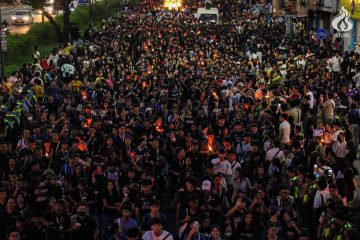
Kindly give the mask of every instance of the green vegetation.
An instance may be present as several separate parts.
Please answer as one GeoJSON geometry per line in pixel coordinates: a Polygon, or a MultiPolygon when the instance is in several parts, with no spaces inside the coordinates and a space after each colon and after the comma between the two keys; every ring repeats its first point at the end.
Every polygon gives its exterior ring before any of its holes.
{"type": "MultiPolygon", "coordinates": [[[[7,39],[8,41],[8,50],[5,54],[5,75],[9,75],[12,71],[17,70],[21,67],[23,63],[32,63],[32,52],[34,45],[38,45],[40,53],[44,56],[45,54],[49,54],[54,47],[58,47],[59,43],[53,27],[48,21],[43,23],[35,23],[27,33],[22,35],[17,34],[13,35],[8,35],[7,39]]],[[[89,6],[82,6],[75,9],[70,16],[70,21],[78,24],[83,33],[88,27],[90,22],[89,15],[89,6]]],[[[104,18],[105,14],[105,6],[104,2],[100,2],[93,5],[93,25],[99,25],[104,18]]],[[[109,16],[115,13],[121,6],[119,0],[114,0],[109,3],[107,15],[109,16]]],[[[62,28],[62,16],[58,16],[54,19],[62,28]]]]}

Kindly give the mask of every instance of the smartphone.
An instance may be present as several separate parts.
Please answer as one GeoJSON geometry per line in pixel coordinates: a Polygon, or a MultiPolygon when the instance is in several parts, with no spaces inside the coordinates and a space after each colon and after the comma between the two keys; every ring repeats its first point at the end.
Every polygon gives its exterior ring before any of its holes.
{"type": "Polygon", "coordinates": [[[199,225],[198,221],[194,221],[193,224],[194,227],[198,227],[199,225]]]}

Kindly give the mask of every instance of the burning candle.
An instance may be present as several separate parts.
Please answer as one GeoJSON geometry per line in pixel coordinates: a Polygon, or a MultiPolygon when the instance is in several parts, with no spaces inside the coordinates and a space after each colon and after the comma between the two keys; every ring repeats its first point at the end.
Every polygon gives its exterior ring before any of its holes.
{"type": "Polygon", "coordinates": [[[82,94],[82,99],[85,100],[86,100],[87,97],[86,92],[87,91],[82,91],[81,96],[82,94]]]}

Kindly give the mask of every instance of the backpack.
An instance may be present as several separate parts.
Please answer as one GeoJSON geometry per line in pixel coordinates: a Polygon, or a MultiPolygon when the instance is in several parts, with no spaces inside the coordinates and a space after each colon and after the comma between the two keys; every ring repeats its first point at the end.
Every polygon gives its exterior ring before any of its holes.
{"type": "Polygon", "coordinates": [[[280,211],[284,210],[293,214],[293,215],[295,219],[297,217],[297,213],[295,209],[294,208],[294,203],[295,201],[293,196],[290,196],[289,201],[285,202],[283,202],[280,196],[277,196],[277,204],[280,211]]]}

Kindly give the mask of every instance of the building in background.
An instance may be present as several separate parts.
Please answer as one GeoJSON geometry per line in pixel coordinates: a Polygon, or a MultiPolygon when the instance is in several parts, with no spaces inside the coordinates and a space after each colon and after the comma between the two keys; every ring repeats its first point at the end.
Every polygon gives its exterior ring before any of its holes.
{"type": "Polygon", "coordinates": [[[309,30],[312,31],[316,31],[320,28],[321,28],[325,29],[328,33],[332,33],[334,32],[332,26],[331,27],[332,19],[337,15],[337,11],[339,7],[339,0],[310,0],[308,4],[308,16],[309,30]]]}
{"type": "Polygon", "coordinates": [[[290,37],[304,29],[307,33],[308,11],[308,0],[272,0],[272,11],[273,15],[280,16],[284,16],[286,19],[286,30],[290,37]]]}
{"type": "Polygon", "coordinates": [[[340,5],[345,7],[346,10],[349,11],[350,15],[350,19],[351,19],[353,24],[353,28],[349,31],[349,36],[345,37],[343,42],[344,50],[347,51],[358,51],[360,48],[360,1],[358,0],[340,0],[340,5]]]}

